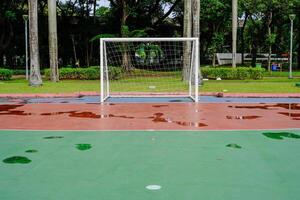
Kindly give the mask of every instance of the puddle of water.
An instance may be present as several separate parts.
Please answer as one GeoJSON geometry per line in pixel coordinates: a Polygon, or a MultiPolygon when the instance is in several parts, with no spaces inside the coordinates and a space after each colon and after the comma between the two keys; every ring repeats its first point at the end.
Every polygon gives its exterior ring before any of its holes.
{"type": "Polygon", "coordinates": [[[240,145],[232,143],[233,144],[230,144],[226,145],[226,147],[238,149],[241,149],[242,147],[240,145]]]}
{"type": "Polygon", "coordinates": [[[88,150],[92,148],[92,145],[90,144],[76,144],[76,148],[79,150],[83,151],[88,150]]]}
{"type": "Polygon", "coordinates": [[[23,105],[18,104],[16,105],[0,105],[0,112],[7,111],[11,111],[9,110],[15,109],[19,107],[22,107],[23,105]]]}
{"type": "Polygon", "coordinates": [[[282,112],[277,113],[283,115],[290,117],[296,118],[300,117],[300,113],[296,113],[282,112]]]}
{"type": "Polygon", "coordinates": [[[26,157],[20,156],[12,156],[14,157],[10,157],[3,160],[4,163],[11,164],[27,164],[31,162],[31,160],[26,157]]]}
{"type": "Polygon", "coordinates": [[[299,139],[300,139],[300,136],[296,134],[288,132],[264,132],[266,133],[261,133],[265,136],[269,138],[279,140],[283,140],[284,138],[299,139]]]}
{"type": "Polygon", "coordinates": [[[61,139],[65,137],[62,136],[46,136],[48,137],[44,137],[44,139],[61,139]]]}
{"type": "Polygon", "coordinates": [[[230,108],[247,109],[258,109],[269,110],[273,110],[277,108],[282,108],[290,110],[300,110],[300,104],[295,104],[295,103],[293,104],[282,104],[266,105],[258,105],[242,106],[227,106],[230,108]]]}
{"type": "Polygon", "coordinates": [[[0,115],[15,115],[24,116],[31,115],[31,113],[25,113],[25,111],[13,110],[15,109],[24,106],[19,104],[17,105],[0,105],[0,115]]]}
{"type": "Polygon", "coordinates": [[[234,120],[249,120],[261,118],[261,116],[226,116],[227,119],[234,120]]]}
{"type": "Polygon", "coordinates": [[[29,149],[31,150],[27,150],[24,152],[29,153],[37,153],[38,151],[39,150],[29,149]]]}
{"type": "Polygon", "coordinates": [[[154,117],[149,117],[153,122],[158,123],[173,123],[181,126],[198,127],[203,127],[207,126],[206,124],[198,122],[192,122],[176,121],[172,121],[172,120],[168,118],[164,118],[163,115],[165,114],[161,113],[156,113],[155,112],[154,117]]]}
{"type": "Polygon", "coordinates": [[[169,105],[154,105],[151,107],[158,108],[165,107],[169,107],[169,105]]]}

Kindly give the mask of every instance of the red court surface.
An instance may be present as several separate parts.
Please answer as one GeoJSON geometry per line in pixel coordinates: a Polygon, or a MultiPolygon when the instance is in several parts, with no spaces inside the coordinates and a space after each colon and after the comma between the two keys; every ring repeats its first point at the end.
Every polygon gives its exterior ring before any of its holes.
{"type": "Polygon", "coordinates": [[[131,104],[123,104],[118,104],[31,104],[0,105],[0,129],[27,130],[247,130],[270,129],[296,129],[300,128],[300,104],[267,104],[223,103],[203,103],[199,104],[191,103],[173,103],[151,104],[147,103],[131,104]]]}

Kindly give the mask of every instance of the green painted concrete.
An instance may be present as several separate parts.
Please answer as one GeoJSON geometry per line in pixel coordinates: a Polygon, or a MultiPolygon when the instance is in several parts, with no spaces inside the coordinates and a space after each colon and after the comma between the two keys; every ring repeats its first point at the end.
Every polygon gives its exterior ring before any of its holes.
{"type": "Polygon", "coordinates": [[[257,200],[295,200],[300,198],[300,138],[300,130],[289,131],[271,131],[195,132],[51,132],[0,131],[0,200],[119,200],[228,200],[257,200]],[[21,156],[26,157],[32,161],[26,164],[7,164],[2,161],[12,156],[21,156]],[[148,185],[160,185],[162,189],[155,191],[150,191],[144,188],[148,185]],[[78,144],[84,144],[89,147],[83,151],[78,148],[78,144]],[[30,149],[35,149],[36,153],[26,153],[30,149]]]}

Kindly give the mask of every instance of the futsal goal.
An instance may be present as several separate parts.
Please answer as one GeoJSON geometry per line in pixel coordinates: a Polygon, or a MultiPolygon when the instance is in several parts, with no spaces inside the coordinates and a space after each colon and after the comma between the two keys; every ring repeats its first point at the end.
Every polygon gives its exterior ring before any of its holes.
{"type": "Polygon", "coordinates": [[[192,99],[193,101],[198,102],[199,68],[199,42],[198,38],[100,38],[100,75],[101,79],[100,84],[101,102],[105,102],[108,98],[119,97],[187,97],[192,99]]]}

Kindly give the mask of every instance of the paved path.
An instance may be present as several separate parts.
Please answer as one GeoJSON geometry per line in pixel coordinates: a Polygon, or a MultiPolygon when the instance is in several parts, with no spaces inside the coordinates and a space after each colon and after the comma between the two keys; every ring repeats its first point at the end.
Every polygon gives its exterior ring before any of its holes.
{"type": "Polygon", "coordinates": [[[189,103],[179,103],[145,104],[141,103],[137,104],[116,104],[110,103],[102,105],[98,104],[46,104],[0,104],[0,129],[42,130],[236,130],[269,129],[295,129],[300,128],[300,104],[293,103],[289,104],[269,103],[271,104],[225,103],[203,103],[199,104],[189,103]]]}

